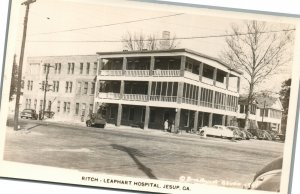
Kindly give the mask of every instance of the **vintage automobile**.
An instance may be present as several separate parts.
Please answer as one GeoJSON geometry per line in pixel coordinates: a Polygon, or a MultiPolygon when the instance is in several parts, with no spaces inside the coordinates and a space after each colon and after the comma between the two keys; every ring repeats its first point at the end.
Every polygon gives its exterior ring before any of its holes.
{"type": "Polygon", "coordinates": [[[276,159],[267,165],[259,171],[258,171],[254,177],[254,178],[248,189],[256,190],[271,191],[276,192],[280,192],[280,184],[282,168],[282,164],[283,158],[281,157],[276,159]]]}
{"type": "Polygon", "coordinates": [[[219,125],[215,125],[212,127],[203,127],[200,132],[203,136],[208,136],[217,137],[233,139],[238,138],[238,136],[236,135],[234,135],[233,131],[229,129],[225,126],[219,125]]]}
{"type": "Polygon", "coordinates": [[[225,126],[232,131],[236,138],[235,139],[239,140],[246,139],[246,134],[237,127],[235,126],[225,126]]]}
{"type": "Polygon", "coordinates": [[[95,113],[93,113],[89,114],[89,115],[86,121],[86,126],[89,127],[96,126],[94,127],[100,126],[98,127],[104,128],[106,125],[106,108],[104,107],[100,107],[98,111],[95,113]]]}
{"type": "Polygon", "coordinates": [[[38,119],[38,115],[34,109],[25,109],[20,113],[20,117],[23,118],[29,119],[28,118],[36,120],[38,119]]]}

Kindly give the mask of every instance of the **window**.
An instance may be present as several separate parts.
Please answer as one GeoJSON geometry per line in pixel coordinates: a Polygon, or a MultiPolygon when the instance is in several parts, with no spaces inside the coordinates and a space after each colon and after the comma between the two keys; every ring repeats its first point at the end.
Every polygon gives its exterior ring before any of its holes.
{"type": "Polygon", "coordinates": [[[58,101],[57,104],[57,112],[60,112],[60,101],[58,101]]]}
{"type": "Polygon", "coordinates": [[[68,63],[68,69],[67,73],[70,74],[71,68],[71,63],[68,63]]]}
{"type": "Polygon", "coordinates": [[[113,108],[111,107],[109,108],[110,112],[110,119],[114,119],[116,115],[115,116],[115,112],[113,108]]]}
{"type": "Polygon", "coordinates": [[[155,123],[155,110],[150,110],[150,118],[149,122],[153,123],[154,121],[155,123]]]}
{"type": "Polygon", "coordinates": [[[43,100],[40,100],[40,111],[43,110],[43,100]]]}
{"type": "Polygon", "coordinates": [[[76,103],[75,106],[75,115],[78,115],[79,113],[79,103],[76,103]]]}
{"type": "Polygon", "coordinates": [[[91,84],[91,94],[94,94],[95,92],[95,83],[93,81],[91,84]]]}
{"type": "Polygon", "coordinates": [[[97,62],[94,62],[93,74],[96,75],[97,73],[97,62]]]}
{"type": "Polygon", "coordinates": [[[67,102],[64,102],[63,111],[66,112],[67,108],[67,102]]]}
{"type": "Polygon", "coordinates": [[[43,67],[43,73],[46,74],[47,72],[47,64],[44,64],[43,67]]]}
{"type": "Polygon", "coordinates": [[[82,83],[81,82],[77,82],[77,85],[76,94],[81,94],[81,85],[82,83]]]}
{"type": "Polygon", "coordinates": [[[31,90],[32,92],[33,88],[33,81],[31,81],[30,91],[31,90]]]}
{"type": "Polygon", "coordinates": [[[72,103],[68,102],[67,103],[67,111],[69,114],[70,110],[70,104],[72,103]]]}
{"type": "Polygon", "coordinates": [[[55,74],[57,74],[58,67],[58,63],[55,63],[55,68],[54,66],[55,70],[55,74]]]}
{"type": "Polygon", "coordinates": [[[42,86],[41,88],[44,92],[45,88],[45,81],[42,81],[42,86]]]}
{"type": "Polygon", "coordinates": [[[27,86],[27,90],[30,90],[30,81],[28,79],[27,86]]]}
{"type": "Polygon", "coordinates": [[[84,103],[82,103],[82,107],[81,114],[83,116],[85,116],[86,108],[86,104],[84,103]]]}
{"type": "Polygon", "coordinates": [[[48,109],[50,112],[52,103],[51,101],[48,101],[48,109]]]}
{"type": "Polygon", "coordinates": [[[86,68],[86,74],[89,74],[90,68],[90,63],[88,61],[86,68]]]}
{"type": "Polygon", "coordinates": [[[59,92],[59,81],[57,81],[56,84],[56,92],[59,92]]]}
{"type": "Polygon", "coordinates": [[[92,114],[93,112],[93,104],[90,104],[89,107],[89,114],[92,114]]]}
{"type": "Polygon", "coordinates": [[[71,70],[72,74],[74,74],[75,64],[76,63],[71,63],[71,70]]]}
{"type": "Polygon", "coordinates": [[[129,113],[129,120],[132,121],[134,120],[134,108],[130,108],[129,113]]]}
{"type": "Polygon", "coordinates": [[[69,92],[72,93],[72,90],[73,82],[69,82],[69,92]]]}
{"type": "Polygon", "coordinates": [[[35,99],[34,102],[34,110],[36,110],[37,106],[37,99],[35,99]]]}
{"type": "Polygon", "coordinates": [[[58,72],[60,75],[61,71],[61,63],[58,63],[58,72]]]}
{"type": "Polygon", "coordinates": [[[87,94],[88,92],[88,82],[84,82],[84,94],[87,94]]]}
{"type": "Polygon", "coordinates": [[[80,74],[84,73],[83,72],[83,63],[80,63],[80,74]]]}
{"type": "Polygon", "coordinates": [[[66,81],[65,89],[65,93],[68,93],[69,83],[69,81],[66,81]]]}
{"type": "Polygon", "coordinates": [[[146,111],[144,107],[142,110],[141,121],[144,122],[145,120],[145,111],[146,111]]]}

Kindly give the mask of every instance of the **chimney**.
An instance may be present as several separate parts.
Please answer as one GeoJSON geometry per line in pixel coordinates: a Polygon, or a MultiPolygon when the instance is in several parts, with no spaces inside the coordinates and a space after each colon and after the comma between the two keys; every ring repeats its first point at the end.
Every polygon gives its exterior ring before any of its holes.
{"type": "Polygon", "coordinates": [[[170,47],[170,32],[168,31],[163,31],[162,34],[162,39],[160,43],[161,43],[161,49],[169,49],[170,47]]]}

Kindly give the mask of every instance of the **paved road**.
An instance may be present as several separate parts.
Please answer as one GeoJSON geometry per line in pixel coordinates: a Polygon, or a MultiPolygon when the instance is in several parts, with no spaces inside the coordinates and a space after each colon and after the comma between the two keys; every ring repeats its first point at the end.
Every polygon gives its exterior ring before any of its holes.
{"type": "Polygon", "coordinates": [[[7,130],[4,159],[11,161],[57,167],[80,170],[87,172],[95,172],[146,178],[165,180],[179,180],[180,176],[190,177],[194,179],[212,181],[216,180],[220,181],[224,180],[231,183],[235,182],[241,185],[251,181],[255,173],[267,163],[282,155],[283,147],[283,143],[254,140],[233,142],[228,140],[215,139],[211,138],[205,139],[201,139],[195,135],[191,136],[177,135],[167,133],[152,131],[115,129],[109,129],[89,128],[82,126],[50,123],[46,125],[38,121],[21,120],[21,128],[29,129],[28,132],[14,132],[11,126],[13,121],[9,120],[7,130]]]}

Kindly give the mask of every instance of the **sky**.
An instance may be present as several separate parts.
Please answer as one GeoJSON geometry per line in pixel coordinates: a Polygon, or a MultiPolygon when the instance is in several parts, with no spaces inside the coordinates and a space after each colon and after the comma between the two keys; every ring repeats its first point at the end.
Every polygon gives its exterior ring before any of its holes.
{"type": "MultiPolygon", "coordinates": [[[[178,11],[176,12],[156,10],[151,10],[144,7],[138,8],[125,8],[121,6],[82,3],[69,0],[37,0],[37,2],[31,5],[30,10],[26,44],[25,57],[32,56],[82,55],[90,55],[105,51],[119,51],[124,49],[121,42],[89,42],[92,41],[119,41],[128,32],[134,33],[153,34],[161,37],[162,31],[170,31],[171,36],[182,37],[207,36],[225,34],[230,30],[232,23],[241,24],[245,21],[240,20],[191,14],[178,11]],[[71,29],[84,28],[80,30],[73,30],[71,29]]],[[[203,39],[179,40],[178,48],[187,48],[214,57],[219,57],[226,44],[224,38],[207,38],[203,39]]],[[[290,77],[291,71],[289,64],[281,69],[281,75],[273,76],[260,86],[260,88],[279,92],[281,83],[290,77]]],[[[19,55],[20,51],[22,29],[25,6],[20,6],[19,36],[16,42],[17,49],[15,54],[19,55]]],[[[245,84],[242,80],[242,92],[245,84]]]]}

